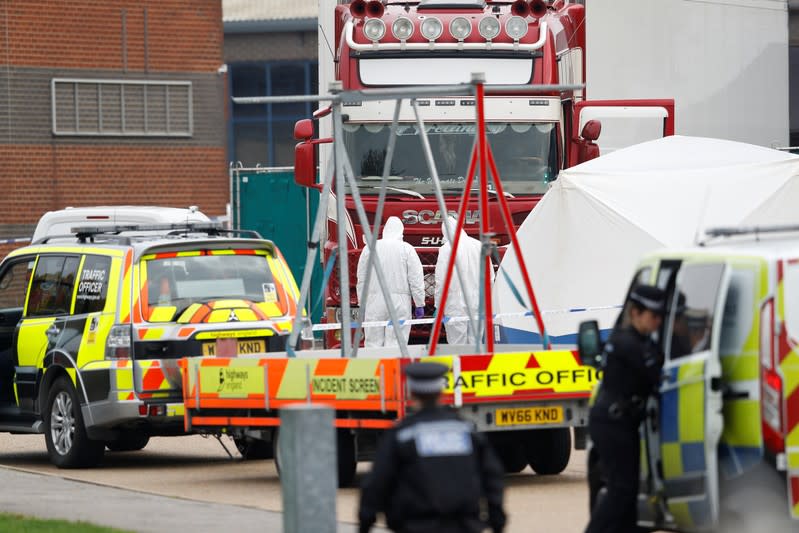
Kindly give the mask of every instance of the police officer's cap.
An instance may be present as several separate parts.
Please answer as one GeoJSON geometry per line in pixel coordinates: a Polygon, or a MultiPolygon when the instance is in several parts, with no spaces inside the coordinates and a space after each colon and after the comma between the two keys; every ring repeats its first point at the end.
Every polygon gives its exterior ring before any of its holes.
{"type": "Polygon", "coordinates": [[[440,363],[432,362],[415,362],[405,366],[404,371],[407,377],[408,386],[411,392],[423,394],[434,394],[442,392],[445,383],[444,376],[448,371],[448,367],[440,363]]]}
{"type": "Polygon", "coordinates": [[[633,289],[629,297],[631,301],[635,302],[642,307],[651,311],[658,313],[662,313],[664,309],[665,294],[664,291],[654,286],[648,285],[639,285],[633,289]]]}

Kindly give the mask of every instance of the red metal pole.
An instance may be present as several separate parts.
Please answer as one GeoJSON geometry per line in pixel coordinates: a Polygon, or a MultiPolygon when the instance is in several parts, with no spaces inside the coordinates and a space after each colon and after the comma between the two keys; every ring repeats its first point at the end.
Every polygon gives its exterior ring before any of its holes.
{"type": "Polygon", "coordinates": [[[522,277],[533,308],[534,316],[542,338],[542,344],[544,344],[546,349],[551,348],[551,344],[545,333],[543,321],[530,279],[517,237],[512,222],[511,214],[505,198],[499,175],[492,152],[489,148],[488,155],[491,171],[494,178],[494,184],[497,192],[497,196],[501,207],[501,211],[506,229],[510,237],[512,245],[517,257],[522,277]]]}
{"type": "MultiPolygon", "coordinates": [[[[446,301],[454,269],[457,247],[459,243],[460,235],[462,229],[464,225],[466,212],[470,198],[471,187],[476,168],[477,160],[477,154],[474,150],[471,157],[465,185],[464,194],[459,205],[458,218],[451,245],[451,252],[447,267],[441,299],[436,315],[430,340],[428,355],[434,355],[438,342],[443,319],[446,301]]],[[[464,284],[468,281],[464,279],[464,284]]]]}
{"type": "MultiPolygon", "coordinates": [[[[478,131],[478,144],[480,175],[480,208],[481,238],[489,233],[488,184],[487,174],[488,158],[488,147],[485,124],[484,105],[485,90],[483,82],[477,82],[476,87],[476,100],[478,131]]],[[[487,254],[484,260],[484,273],[485,325],[486,351],[493,354],[494,346],[493,318],[491,285],[492,273],[492,264],[490,258],[487,254]]]]}

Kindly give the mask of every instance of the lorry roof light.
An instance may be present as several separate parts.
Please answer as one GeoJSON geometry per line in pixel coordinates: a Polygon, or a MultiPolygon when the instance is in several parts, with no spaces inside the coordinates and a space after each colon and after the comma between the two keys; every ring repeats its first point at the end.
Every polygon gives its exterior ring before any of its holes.
{"type": "Polygon", "coordinates": [[[456,17],[449,23],[449,31],[452,36],[459,41],[466,39],[471,34],[472,28],[471,22],[466,17],[456,17]]]}
{"type": "Polygon", "coordinates": [[[526,35],[528,30],[528,26],[527,22],[524,18],[517,16],[512,16],[507,21],[505,27],[506,33],[515,41],[517,41],[526,35]]]}
{"type": "Polygon", "coordinates": [[[394,37],[401,41],[407,40],[413,35],[414,29],[414,24],[408,17],[400,16],[392,23],[392,33],[394,37]]]}
{"type": "Polygon", "coordinates": [[[368,19],[364,24],[363,30],[366,37],[374,42],[378,41],[384,37],[386,30],[385,25],[382,20],[373,18],[374,19],[368,19]]]}
{"type": "Polygon", "coordinates": [[[499,21],[494,16],[484,16],[478,24],[478,32],[485,40],[492,40],[498,36],[501,28],[499,21]]]}
{"type": "Polygon", "coordinates": [[[433,41],[440,37],[443,32],[443,25],[439,18],[433,17],[427,17],[422,21],[420,30],[423,36],[430,41],[433,41]]]}

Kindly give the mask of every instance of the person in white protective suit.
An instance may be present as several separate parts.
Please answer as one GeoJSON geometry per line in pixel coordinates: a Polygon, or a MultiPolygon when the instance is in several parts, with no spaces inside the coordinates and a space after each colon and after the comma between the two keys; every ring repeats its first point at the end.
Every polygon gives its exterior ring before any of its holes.
{"type": "MultiPolygon", "coordinates": [[[[452,252],[452,245],[449,241],[445,224],[441,225],[444,244],[440,247],[435,270],[435,306],[447,317],[467,317],[469,310],[466,304],[467,300],[475,309],[479,309],[480,286],[482,282],[480,278],[481,242],[474,238],[468,236],[465,231],[461,230],[456,257],[456,265],[464,284],[462,288],[457,272],[453,271],[446,302],[446,309],[440,309],[441,300],[448,263],[452,252]],[[467,292],[464,296],[464,287],[467,292]]],[[[444,324],[448,344],[475,344],[475,334],[468,321],[449,321],[444,324]]],[[[448,216],[449,229],[454,235],[457,225],[457,221],[454,217],[448,216]]],[[[493,281],[493,269],[490,274],[493,281]]]]}
{"type": "MultiPolygon", "coordinates": [[[[388,218],[382,233],[382,238],[376,241],[377,258],[384,274],[391,302],[385,302],[376,272],[372,271],[364,315],[364,321],[385,321],[390,320],[388,305],[392,305],[398,320],[406,320],[411,318],[413,305],[413,315],[417,318],[423,317],[425,293],[422,264],[414,248],[403,240],[404,227],[399,217],[393,216],[388,218]]],[[[397,339],[393,327],[364,327],[365,347],[398,346],[397,339]]],[[[359,303],[365,298],[364,286],[369,263],[370,249],[365,246],[358,261],[356,290],[359,303]]],[[[407,343],[410,333],[410,326],[402,326],[401,333],[407,343]]]]}

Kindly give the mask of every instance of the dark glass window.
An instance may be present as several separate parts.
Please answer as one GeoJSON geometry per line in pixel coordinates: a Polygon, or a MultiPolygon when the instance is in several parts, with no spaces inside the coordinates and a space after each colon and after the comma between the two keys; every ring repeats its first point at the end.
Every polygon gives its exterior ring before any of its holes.
{"type": "Polygon", "coordinates": [[[0,278],[0,308],[4,309],[17,308],[21,309],[24,305],[26,291],[34,263],[31,259],[17,262],[9,266],[0,278]]]}
{"type": "Polygon", "coordinates": [[[240,161],[246,166],[254,166],[258,163],[264,164],[265,159],[265,155],[269,153],[268,130],[268,125],[256,122],[247,122],[234,124],[233,132],[235,140],[235,160],[240,161]]]}
{"type": "Polygon", "coordinates": [[[669,328],[672,332],[672,339],[669,357],[673,359],[711,349],[716,303],[724,271],[724,264],[689,264],[683,266],[679,273],[677,281],[677,305],[669,328]]]}
{"type": "MultiPolygon", "coordinates": [[[[235,97],[248,97],[263,96],[267,95],[267,76],[266,65],[250,64],[243,64],[231,69],[231,94],[235,97]]],[[[266,104],[233,104],[233,109],[234,117],[257,116],[264,116],[266,113],[266,104]]]]}
{"type": "MultiPolygon", "coordinates": [[[[279,96],[306,94],[306,88],[307,80],[305,74],[305,68],[303,64],[274,64],[271,69],[271,83],[272,95],[279,96]]],[[[289,117],[303,114],[305,107],[305,103],[299,102],[300,103],[273,104],[273,114],[277,117],[289,117]]]]}
{"type": "Polygon", "coordinates": [[[68,314],[70,310],[79,260],[76,256],[40,256],[35,272],[28,301],[26,316],[47,316],[68,314]]]}
{"type": "Polygon", "coordinates": [[[272,125],[272,129],[274,137],[275,157],[275,166],[294,166],[294,147],[297,142],[293,137],[294,125],[295,121],[275,121],[272,125]]]}
{"type": "Polygon", "coordinates": [[[100,256],[86,256],[80,276],[80,280],[77,288],[74,314],[82,314],[103,311],[107,295],[111,263],[111,258],[100,256]]]}
{"type": "MultiPolygon", "coordinates": [[[[298,120],[311,117],[319,104],[308,102],[277,104],[233,104],[231,108],[230,143],[229,152],[233,161],[249,168],[260,166],[267,167],[292,166],[294,159],[293,153],[296,142],[293,138],[293,125],[298,120]]],[[[229,65],[230,94],[235,97],[250,96],[281,96],[317,93],[317,61],[284,62],[234,63],[229,65]]]]}

